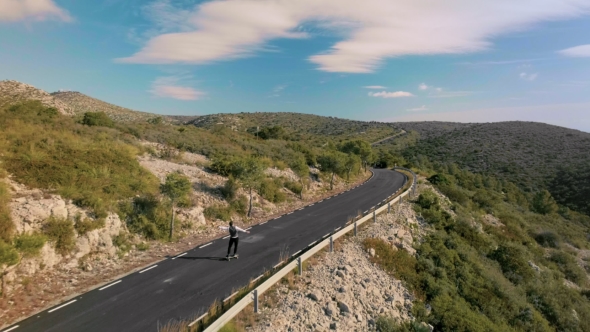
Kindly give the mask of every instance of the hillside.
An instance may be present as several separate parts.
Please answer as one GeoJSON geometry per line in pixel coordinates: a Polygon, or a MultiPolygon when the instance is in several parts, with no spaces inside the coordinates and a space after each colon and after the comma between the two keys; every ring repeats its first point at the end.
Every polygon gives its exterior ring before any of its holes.
{"type": "Polygon", "coordinates": [[[260,113],[217,114],[201,116],[189,122],[197,127],[210,129],[220,125],[239,131],[248,131],[255,134],[257,126],[261,130],[265,127],[281,126],[289,138],[295,140],[312,140],[324,144],[328,138],[336,142],[349,139],[363,139],[370,142],[374,142],[389,136],[397,134],[400,130],[390,123],[358,121],[331,117],[327,117],[309,114],[282,112],[260,113]]]}
{"type": "Polygon", "coordinates": [[[51,94],[30,85],[12,80],[0,81],[0,108],[10,104],[12,104],[29,100],[39,100],[44,106],[56,108],[61,114],[73,115],[74,113],[69,105],[55,98],[51,94]]]}
{"type": "Polygon", "coordinates": [[[513,182],[530,193],[541,188],[549,188],[558,201],[572,208],[590,213],[587,199],[575,195],[572,191],[589,190],[590,182],[587,177],[572,181],[573,173],[587,174],[590,168],[590,134],[576,130],[541,123],[527,122],[502,122],[496,123],[474,124],[456,127],[452,130],[442,131],[436,136],[431,135],[418,141],[415,146],[406,149],[403,157],[417,165],[425,163],[419,159],[425,157],[434,162],[454,163],[461,167],[477,173],[492,174],[501,179],[513,182]],[[567,183],[561,182],[562,170],[570,170],[567,175],[567,183]]]}
{"type": "Polygon", "coordinates": [[[145,121],[160,115],[149,113],[136,111],[118,106],[90,97],[79,92],[68,91],[66,92],[55,92],[50,95],[70,108],[74,115],[82,115],[87,112],[104,112],[112,119],[119,122],[130,122],[145,121]]]}

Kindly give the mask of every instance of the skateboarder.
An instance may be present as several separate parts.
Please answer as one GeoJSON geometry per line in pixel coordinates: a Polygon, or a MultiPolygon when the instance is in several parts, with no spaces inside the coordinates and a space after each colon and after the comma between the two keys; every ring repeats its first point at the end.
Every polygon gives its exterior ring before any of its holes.
{"type": "Polygon", "coordinates": [[[226,258],[230,259],[230,253],[232,245],[236,244],[235,245],[234,248],[234,252],[232,257],[236,257],[238,245],[239,238],[238,237],[238,232],[240,232],[249,233],[249,232],[240,228],[236,226],[234,226],[232,221],[230,221],[229,226],[230,227],[222,226],[218,227],[223,230],[229,230],[230,235],[230,239],[226,258]]]}

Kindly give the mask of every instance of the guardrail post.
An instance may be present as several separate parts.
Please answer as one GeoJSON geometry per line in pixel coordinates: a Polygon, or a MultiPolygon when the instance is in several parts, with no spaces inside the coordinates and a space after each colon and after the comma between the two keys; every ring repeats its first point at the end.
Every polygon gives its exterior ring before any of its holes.
{"type": "Polygon", "coordinates": [[[258,303],[258,290],[256,289],[254,289],[253,293],[253,297],[254,313],[258,313],[259,312],[258,303]]]}
{"type": "Polygon", "coordinates": [[[355,221],[354,224],[354,236],[357,236],[357,221],[355,221]]]}
{"type": "Polygon", "coordinates": [[[399,205],[401,205],[402,204],[403,196],[400,196],[399,201],[399,205]]]}
{"type": "Polygon", "coordinates": [[[373,211],[373,218],[375,224],[376,222],[376,211],[373,211]]]}
{"type": "Polygon", "coordinates": [[[391,210],[391,202],[388,202],[388,212],[386,213],[390,214],[391,210]]]}
{"type": "Polygon", "coordinates": [[[330,241],[329,252],[332,253],[333,251],[333,236],[330,236],[330,241]]]}
{"type": "Polygon", "coordinates": [[[298,258],[298,273],[301,277],[302,273],[302,260],[301,256],[299,257],[298,258]]]}

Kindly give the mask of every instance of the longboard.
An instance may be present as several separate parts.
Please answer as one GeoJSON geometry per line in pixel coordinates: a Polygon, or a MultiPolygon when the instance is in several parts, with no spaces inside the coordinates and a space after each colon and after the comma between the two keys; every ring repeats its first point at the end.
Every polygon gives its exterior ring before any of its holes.
{"type": "Polygon", "coordinates": [[[228,262],[229,261],[232,259],[238,259],[239,256],[237,255],[233,255],[235,256],[229,256],[226,258],[228,262]]]}

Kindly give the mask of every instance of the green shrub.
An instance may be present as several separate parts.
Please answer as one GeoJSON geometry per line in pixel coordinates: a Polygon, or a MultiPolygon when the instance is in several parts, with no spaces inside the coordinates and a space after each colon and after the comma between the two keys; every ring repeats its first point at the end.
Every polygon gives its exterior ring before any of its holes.
{"type": "Polygon", "coordinates": [[[303,190],[303,187],[300,182],[290,181],[285,181],[284,186],[286,188],[292,192],[298,195],[300,195],[302,190],[303,190]]]}
{"type": "Polygon", "coordinates": [[[145,242],[142,242],[136,245],[137,250],[141,251],[145,251],[148,250],[150,246],[149,243],[145,242]]]}
{"type": "Polygon", "coordinates": [[[235,198],[237,194],[237,190],[239,189],[239,185],[238,183],[232,175],[230,175],[228,179],[224,185],[221,189],[222,194],[227,201],[231,201],[235,198]]]}
{"type": "Polygon", "coordinates": [[[163,239],[169,234],[171,214],[171,204],[169,200],[160,201],[157,196],[151,194],[147,194],[136,197],[130,202],[121,202],[118,209],[119,215],[126,223],[130,231],[136,233],[141,234],[148,239],[163,239]]]}
{"type": "Polygon", "coordinates": [[[103,228],[105,225],[105,221],[103,218],[95,219],[84,218],[83,220],[79,214],[75,219],[74,227],[78,234],[83,235],[90,231],[97,229],[103,228]]]}
{"type": "Polygon", "coordinates": [[[45,244],[48,239],[42,234],[35,233],[31,234],[23,234],[15,238],[14,243],[15,248],[25,257],[32,257],[38,255],[40,251],[45,244]]]}
{"type": "Polygon", "coordinates": [[[503,273],[509,280],[516,284],[524,283],[530,280],[534,277],[534,272],[528,264],[525,250],[519,246],[511,244],[502,244],[491,254],[491,258],[495,260],[499,263],[503,273]]]}
{"type": "Polygon", "coordinates": [[[18,252],[10,245],[1,240],[0,241],[0,268],[3,265],[9,266],[17,264],[19,260],[18,252]]]}
{"type": "Polygon", "coordinates": [[[281,191],[282,185],[281,180],[277,179],[272,180],[270,179],[265,179],[260,183],[259,194],[265,199],[271,202],[276,203],[280,203],[285,201],[286,197],[285,193],[281,191]]]}
{"type": "Polygon", "coordinates": [[[6,242],[10,242],[14,231],[15,226],[11,219],[10,212],[8,204],[10,200],[10,195],[7,186],[4,182],[0,181],[0,239],[6,242]]]}
{"type": "Polygon", "coordinates": [[[95,126],[112,127],[114,126],[114,122],[110,119],[106,113],[102,112],[86,112],[81,122],[83,124],[89,126],[95,126]]]}
{"type": "Polygon", "coordinates": [[[220,219],[225,221],[229,221],[231,218],[232,210],[230,206],[216,205],[212,205],[214,206],[209,206],[205,208],[204,212],[204,216],[208,219],[210,220],[215,219],[220,219]]]}
{"type": "Polygon", "coordinates": [[[240,197],[230,202],[230,206],[233,210],[234,211],[240,215],[245,216],[248,210],[248,198],[245,196],[241,195],[240,197]]]}
{"type": "Polygon", "coordinates": [[[534,237],[538,244],[544,247],[558,248],[559,244],[559,236],[553,232],[549,231],[545,231],[539,233],[534,237]]]}
{"type": "Polygon", "coordinates": [[[549,260],[555,263],[561,272],[564,273],[566,279],[571,281],[582,286],[585,286],[587,279],[586,273],[577,265],[575,258],[568,254],[564,252],[560,251],[555,251],[550,254],[549,260]]]}
{"type": "Polygon", "coordinates": [[[131,249],[132,245],[128,234],[122,231],[119,234],[114,237],[113,238],[113,244],[119,249],[118,251],[119,257],[121,257],[127,252],[131,249]]]}
{"type": "Polygon", "coordinates": [[[75,246],[75,237],[74,226],[71,220],[65,219],[59,219],[52,216],[48,220],[44,226],[44,232],[47,236],[52,243],[53,241],[56,251],[61,254],[64,255],[70,252],[75,246]]]}
{"type": "Polygon", "coordinates": [[[421,193],[418,198],[417,203],[421,208],[425,209],[429,209],[432,207],[438,206],[439,202],[439,200],[438,196],[431,191],[426,191],[422,193],[421,193]]]}

